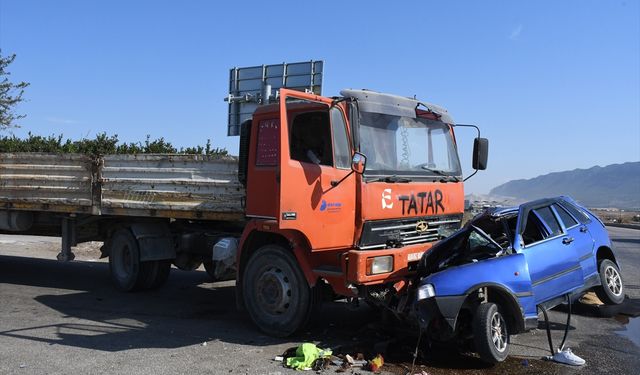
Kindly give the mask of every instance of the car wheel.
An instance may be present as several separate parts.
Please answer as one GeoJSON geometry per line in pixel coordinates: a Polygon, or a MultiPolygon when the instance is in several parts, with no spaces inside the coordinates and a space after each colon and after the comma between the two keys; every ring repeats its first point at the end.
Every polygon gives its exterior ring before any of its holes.
{"type": "Polygon", "coordinates": [[[289,336],[304,326],[314,310],[315,299],[314,294],[296,260],[290,251],[280,246],[274,245],[266,245],[257,250],[249,259],[243,273],[242,284],[245,306],[252,320],[262,331],[272,336],[283,337],[289,336]]]}
{"type": "Polygon", "coordinates": [[[482,360],[488,363],[496,363],[504,361],[507,357],[509,352],[509,342],[510,342],[507,324],[497,305],[493,303],[483,303],[477,308],[473,318],[473,324],[474,342],[476,351],[482,360]]]}
{"type": "Polygon", "coordinates": [[[595,288],[596,295],[599,297],[602,302],[608,305],[614,305],[621,304],[624,300],[624,287],[622,277],[618,266],[612,261],[608,259],[604,259],[599,264],[599,275],[601,283],[601,286],[595,288]]]}

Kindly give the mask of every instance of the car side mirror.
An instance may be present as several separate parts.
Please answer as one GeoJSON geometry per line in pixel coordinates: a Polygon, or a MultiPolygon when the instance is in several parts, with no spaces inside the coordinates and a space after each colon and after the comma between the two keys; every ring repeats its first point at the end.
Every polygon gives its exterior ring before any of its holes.
{"type": "Polygon", "coordinates": [[[353,156],[352,161],[351,167],[352,171],[358,174],[363,174],[366,168],[366,157],[363,153],[355,152],[353,156]]]}
{"type": "Polygon", "coordinates": [[[485,170],[487,167],[488,154],[489,142],[487,138],[481,138],[479,137],[474,139],[473,156],[472,165],[473,169],[478,170],[485,170]]]}

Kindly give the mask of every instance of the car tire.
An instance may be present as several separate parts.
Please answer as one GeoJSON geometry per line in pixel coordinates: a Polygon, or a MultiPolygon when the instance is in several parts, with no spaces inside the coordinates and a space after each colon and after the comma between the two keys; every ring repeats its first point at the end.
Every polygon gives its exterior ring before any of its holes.
{"type": "Polygon", "coordinates": [[[260,248],[250,257],[244,270],[242,280],[243,296],[246,309],[254,323],[264,332],[271,336],[284,337],[291,335],[304,327],[315,310],[316,298],[314,291],[309,286],[306,279],[295,258],[289,250],[277,245],[267,245],[260,248]]]}
{"type": "Polygon", "coordinates": [[[493,364],[504,361],[508,357],[510,340],[506,321],[497,305],[493,303],[483,303],[478,306],[473,318],[473,327],[475,349],[482,361],[493,364]]]}
{"type": "Polygon", "coordinates": [[[617,305],[622,303],[625,297],[624,292],[624,286],[621,274],[618,266],[612,261],[608,259],[604,259],[599,262],[598,268],[601,285],[595,288],[595,293],[602,302],[607,305],[617,305]]]}

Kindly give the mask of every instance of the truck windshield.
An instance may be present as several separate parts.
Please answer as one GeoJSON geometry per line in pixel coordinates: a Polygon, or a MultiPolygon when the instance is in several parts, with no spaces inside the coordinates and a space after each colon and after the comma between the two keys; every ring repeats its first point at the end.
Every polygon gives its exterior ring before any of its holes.
{"type": "Polygon", "coordinates": [[[367,167],[364,175],[371,176],[385,176],[389,175],[408,176],[412,177],[442,175],[461,176],[461,170],[457,153],[448,125],[442,122],[419,117],[414,118],[367,112],[360,112],[360,144],[361,150],[367,157],[367,167]]]}

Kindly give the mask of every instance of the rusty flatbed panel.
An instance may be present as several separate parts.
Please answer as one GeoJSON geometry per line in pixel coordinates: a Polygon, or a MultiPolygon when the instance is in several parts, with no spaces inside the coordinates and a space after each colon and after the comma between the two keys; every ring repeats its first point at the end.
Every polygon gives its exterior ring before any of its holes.
{"type": "Polygon", "coordinates": [[[42,207],[52,211],[71,212],[86,212],[92,204],[92,160],[89,156],[74,154],[15,153],[0,153],[0,207],[20,209],[34,209],[42,207]]]}
{"type": "Polygon", "coordinates": [[[236,220],[244,220],[244,211],[242,204],[245,194],[244,189],[237,179],[237,159],[229,157],[223,158],[198,155],[107,155],[102,158],[100,171],[101,201],[102,214],[136,215],[184,218],[236,220]]]}

